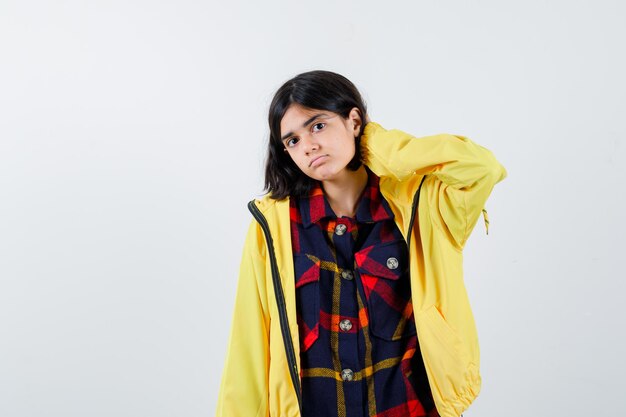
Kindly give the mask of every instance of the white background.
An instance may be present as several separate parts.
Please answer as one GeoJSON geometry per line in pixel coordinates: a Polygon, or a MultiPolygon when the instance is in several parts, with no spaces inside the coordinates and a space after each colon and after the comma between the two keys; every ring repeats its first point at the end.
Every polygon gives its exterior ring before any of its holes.
{"type": "Polygon", "coordinates": [[[444,132],[465,135],[494,152],[510,176],[496,186],[487,205],[491,225],[487,236],[481,219],[465,249],[465,277],[480,335],[483,389],[465,416],[496,417],[619,415],[625,403],[624,235],[626,85],[624,3],[620,1],[313,1],[30,1],[1,0],[0,5],[0,417],[213,416],[226,346],[243,237],[251,217],[245,203],[262,194],[268,106],[275,89],[297,73],[314,69],[335,70],[352,80],[365,96],[373,121],[420,136],[444,132]]]}

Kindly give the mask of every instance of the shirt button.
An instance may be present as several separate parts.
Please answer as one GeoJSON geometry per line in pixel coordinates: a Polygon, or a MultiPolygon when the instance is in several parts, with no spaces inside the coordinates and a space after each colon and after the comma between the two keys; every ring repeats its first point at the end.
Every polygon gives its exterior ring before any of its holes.
{"type": "Polygon", "coordinates": [[[340,329],[345,332],[347,332],[351,330],[352,326],[352,324],[350,320],[348,319],[343,319],[339,324],[340,329]]]}
{"type": "Polygon", "coordinates": [[[391,257],[387,259],[387,267],[390,269],[397,269],[399,264],[397,258],[393,257],[391,257]]]}
{"type": "Polygon", "coordinates": [[[347,280],[351,280],[354,278],[353,273],[353,272],[349,270],[345,270],[341,272],[341,277],[347,280]]]}
{"type": "Polygon", "coordinates": [[[347,368],[342,370],[341,375],[343,381],[352,381],[354,377],[354,372],[350,369],[347,368]]]}
{"type": "Polygon", "coordinates": [[[345,224],[337,224],[335,228],[335,233],[338,235],[342,235],[346,232],[347,228],[345,224]]]}

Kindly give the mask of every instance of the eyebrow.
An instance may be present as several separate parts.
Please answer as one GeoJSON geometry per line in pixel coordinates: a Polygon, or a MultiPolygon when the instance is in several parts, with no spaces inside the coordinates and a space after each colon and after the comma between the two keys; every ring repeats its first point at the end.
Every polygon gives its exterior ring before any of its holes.
{"type": "MultiPolygon", "coordinates": [[[[323,113],[320,113],[316,114],[304,122],[302,125],[303,129],[305,127],[313,121],[318,118],[323,116],[327,116],[327,114],[323,113]]],[[[281,141],[283,141],[293,134],[293,132],[289,132],[282,136],[281,141]]]]}

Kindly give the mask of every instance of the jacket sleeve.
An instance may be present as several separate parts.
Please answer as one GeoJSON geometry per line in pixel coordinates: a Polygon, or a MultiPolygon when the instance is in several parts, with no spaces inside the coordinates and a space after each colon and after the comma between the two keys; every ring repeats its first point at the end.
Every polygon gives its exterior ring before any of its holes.
{"type": "Polygon", "coordinates": [[[442,134],[420,137],[415,137],[398,129],[386,130],[378,123],[370,122],[365,126],[361,141],[363,161],[379,177],[388,176],[400,181],[404,181],[415,175],[425,176],[429,175],[424,184],[428,189],[428,196],[431,214],[441,227],[446,228],[453,244],[459,249],[463,248],[484,207],[485,203],[495,184],[507,177],[506,169],[497,161],[492,152],[463,136],[448,134],[442,134]]]}
{"type": "Polygon", "coordinates": [[[269,342],[269,317],[264,276],[265,272],[264,240],[257,222],[253,220],[250,224],[245,241],[240,267],[229,339],[217,403],[216,417],[265,417],[269,415],[268,406],[269,342]]]}

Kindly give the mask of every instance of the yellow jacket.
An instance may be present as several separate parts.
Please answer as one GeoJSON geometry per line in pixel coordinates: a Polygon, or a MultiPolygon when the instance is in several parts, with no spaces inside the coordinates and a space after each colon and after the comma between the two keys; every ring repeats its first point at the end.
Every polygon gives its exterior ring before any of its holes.
{"type": "MultiPolygon", "coordinates": [[[[458,417],[478,395],[481,384],[477,331],[463,280],[462,250],[495,184],[506,177],[507,172],[490,151],[463,136],[442,134],[416,138],[397,129],[387,130],[377,123],[369,122],[365,127],[361,142],[364,163],[380,178],[380,189],[395,215],[395,221],[407,241],[410,257],[410,274],[414,314],[421,352],[437,409],[441,417],[458,417]]],[[[248,228],[241,260],[231,329],[218,399],[216,417],[300,417],[300,363],[298,326],[296,319],[295,282],[290,230],[289,198],[277,202],[266,195],[247,204],[254,217],[248,228]]]]}

